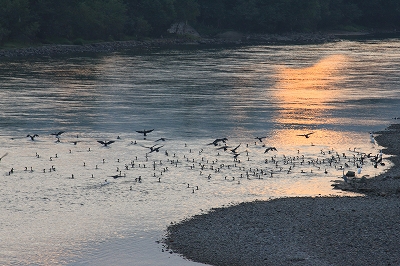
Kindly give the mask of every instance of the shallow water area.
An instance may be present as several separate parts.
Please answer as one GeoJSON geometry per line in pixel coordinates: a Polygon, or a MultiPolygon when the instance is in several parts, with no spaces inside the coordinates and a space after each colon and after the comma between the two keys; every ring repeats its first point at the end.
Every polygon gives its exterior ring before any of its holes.
{"type": "MultiPolygon", "coordinates": [[[[151,257],[149,265],[163,265],[166,259],[174,260],[175,256],[162,251],[162,245],[155,243],[163,237],[163,232],[168,224],[208,210],[213,207],[233,204],[256,199],[263,200],[284,196],[343,195],[351,194],[333,190],[330,183],[343,173],[326,163],[318,165],[309,165],[306,161],[327,158],[332,149],[325,149],[326,154],[321,154],[320,147],[312,146],[308,147],[298,146],[304,153],[291,149],[275,152],[270,159],[276,162],[266,162],[267,157],[262,147],[254,142],[245,148],[243,160],[234,161],[231,153],[218,150],[221,146],[166,140],[159,152],[146,153],[153,140],[135,140],[137,144],[132,144],[130,136],[124,136],[106,148],[89,136],[76,137],[67,133],[57,143],[52,136],[37,137],[35,141],[27,139],[7,139],[8,144],[15,143],[7,150],[8,154],[2,161],[2,170],[6,166],[14,171],[3,173],[3,185],[0,190],[5,204],[2,237],[10,244],[2,257],[11,260],[23,257],[22,264],[34,261],[45,264],[64,264],[76,256],[87,258],[82,262],[78,259],[76,264],[107,265],[113,261],[120,265],[125,265],[124,259],[138,261],[146,266],[151,257]],[[294,161],[289,164],[284,161],[291,153],[294,161]],[[37,252],[38,246],[43,254],[37,252]],[[17,235],[18,241],[13,241],[17,235]]],[[[384,169],[375,169],[371,163],[365,165],[363,171],[372,175],[377,174],[384,169]]],[[[374,151],[378,148],[367,147],[374,151]]]]}
{"type": "Polygon", "coordinates": [[[1,117],[0,156],[5,155],[0,162],[0,207],[3,214],[0,218],[0,265],[184,265],[197,265],[169,252],[159,243],[169,224],[218,207],[249,201],[291,196],[355,195],[332,189],[332,181],[337,180],[347,171],[372,177],[385,171],[391,165],[383,154],[384,166],[375,164],[366,155],[379,156],[381,147],[371,141],[369,132],[382,129],[398,114],[400,98],[398,91],[400,76],[392,59],[398,57],[398,40],[375,42],[348,42],[319,45],[259,46],[207,49],[157,50],[144,54],[132,54],[126,52],[88,57],[19,59],[11,62],[2,62],[0,97],[1,117]],[[146,136],[137,132],[144,129],[155,129],[146,136]],[[211,143],[216,139],[225,137],[227,142],[211,143]],[[106,147],[97,141],[115,141],[106,147]],[[65,131],[57,138],[50,133],[65,131]],[[31,140],[28,134],[38,136],[31,140]],[[381,94],[374,93],[378,86],[381,94]],[[359,160],[365,156],[364,164],[359,160]]]}

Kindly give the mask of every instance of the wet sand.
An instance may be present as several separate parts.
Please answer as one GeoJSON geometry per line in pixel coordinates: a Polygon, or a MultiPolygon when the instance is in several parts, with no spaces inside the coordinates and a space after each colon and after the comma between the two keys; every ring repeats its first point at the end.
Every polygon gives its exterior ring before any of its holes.
{"type": "Polygon", "coordinates": [[[170,226],[165,241],[167,248],[191,260],[212,265],[352,265],[400,265],[400,202],[399,198],[400,192],[400,124],[395,124],[380,132],[375,133],[377,142],[385,148],[383,152],[391,157],[394,166],[384,174],[373,178],[356,179],[346,183],[339,183],[335,188],[362,193],[366,196],[356,197],[343,197],[289,198],[243,203],[232,207],[215,209],[204,215],[199,215],[170,226]]]}

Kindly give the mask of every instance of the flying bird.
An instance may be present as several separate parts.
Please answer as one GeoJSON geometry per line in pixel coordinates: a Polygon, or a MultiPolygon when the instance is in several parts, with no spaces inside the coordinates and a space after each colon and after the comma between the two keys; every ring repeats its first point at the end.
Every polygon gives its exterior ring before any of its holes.
{"type": "Polygon", "coordinates": [[[311,132],[306,134],[300,134],[296,136],[304,136],[305,138],[309,138],[311,134],[312,134],[315,132],[311,132]]]}
{"type": "Polygon", "coordinates": [[[152,130],[142,130],[144,131],[140,130],[135,132],[140,133],[144,135],[145,136],[147,136],[147,133],[149,133],[153,131],[155,129],[150,129],[152,130]]]}
{"type": "Polygon", "coordinates": [[[52,133],[49,135],[53,135],[57,137],[58,137],[66,131],[60,131],[58,132],[52,133]]]}
{"type": "Polygon", "coordinates": [[[233,157],[234,155],[234,160],[237,160],[237,157],[241,154],[239,153],[234,153],[233,157]]]}
{"type": "Polygon", "coordinates": [[[156,147],[154,147],[150,152],[150,153],[156,151],[154,152],[159,152],[159,149],[163,147],[164,145],[156,147]]]}
{"type": "Polygon", "coordinates": [[[111,176],[112,177],[115,179],[120,178],[118,177],[123,177],[124,175],[123,176],[120,170],[119,174],[111,176]]]}
{"type": "Polygon", "coordinates": [[[159,146],[157,148],[157,145],[154,145],[150,147],[143,146],[143,147],[148,148],[150,149],[150,153],[155,152],[159,152],[159,149],[165,145],[159,146]]]}
{"type": "Polygon", "coordinates": [[[261,142],[263,141],[261,140],[267,137],[255,137],[255,139],[257,139],[261,142]]]}
{"type": "Polygon", "coordinates": [[[219,150],[223,149],[224,151],[228,151],[226,150],[230,147],[226,145],[222,146],[216,149],[219,150]]]}
{"type": "Polygon", "coordinates": [[[239,145],[232,149],[230,150],[234,153],[237,153],[237,149],[241,146],[241,142],[239,145]]]}
{"type": "Polygon", "coordinates": [[[276,151],[278,150],[274,147],[270,147],[266,148],[267,149],[263,152],[266,153],[270,151],[276,151]]]}
{"type": "Polygon", "coordinates": [[[5,153],[4,155],[0,157],[0,162],[1,160],[1,159],[8,155],[8,153],[5,153]]]}
{"type": "Polygon", "coordinates": [[[35,138],[36,137],[40,136],[36,134],[32,135],[28,134],[27,137],[30,137],[33,142],[35,138]]]}
{"type": "Polygon", "coordinates": [[[215,139],[212,143],[207,144],[210,145],[218,146],[219,142],[227,143],[225,142],[229,139],[225,138],[219,138],[215,139]]]}
{"type": "Polygon", "coordinates": [[[99,143],[103,145],[103,146],[107,146],[115,142],[116,141],[96,141],[99,143]]]}

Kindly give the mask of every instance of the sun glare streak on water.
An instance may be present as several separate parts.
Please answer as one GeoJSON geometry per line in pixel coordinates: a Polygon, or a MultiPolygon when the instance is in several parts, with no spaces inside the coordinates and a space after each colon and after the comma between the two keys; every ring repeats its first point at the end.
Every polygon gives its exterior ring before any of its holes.
{"type": "Polygon", "coordinates": [[[309,67],[298,68],[280,67],[278,70],[277,80],[278,78],[276,96],[281,105],[280,109],[281,113],[277,119],[279,124],[299,124],[308,125],[316,124],[316,120],[323,124],[338,124],[338,121],[332,121],[332,117],[328,122],[325,114],[337,107],[329,104],[332,99],[339,99],[341,96],[341,89],[336,87],[335,84],[342,79],[347,57],[343,55],[332,55],[322,59],[317,63],[309,67]]]}
{"type": "MultiPolygon", "coordinates": [[[[23,59],[1,62],[0,81],[0,123],[2,130],[0,134],[1,155],[8,154],[0,162],[2,184],[0,188],[2,216],[0,220],[0,264],[11,265],[133,265],[197,265],[165,251],[159,242],[168,224],[219,207],[252,200],[291,196],[344,195],[348,193],[332,190],[330,184],[348,170],[357,171],[358,158],[363,153],[378,154],[380,147],[370,141],[368,132],[383,129],[399,114],[399,40],[342,42],[319,45],[257,46],[229,48],[162,50],[140,53],[123,52],[108,55],[23,59]],[[217,146],[209,145],[215,138],[228,138],[226,151],[222,142],[217,146]],[[135,130],[154,129],[145,139],[135,130]],[[103,147],[98,141],[115,140],[109,147],[103,147]],[[49,133],[64,131],[59,141],[49,133]],[[150,152],[153,145],[162,146],[159,152],[150,152]],[[26,138],[27,134],[39,134],[34,141],[26,138]],[[239,154],[235,161],[232,150],[236,146],[239,154]],[[278,149],[265,152],[269,146],[278,149]],[[309,138],[300,136],[312,132],[309,138]],[[254,137],[264,137],[261,142],[254,137]]],[[[371,177],[385,171],[384,167],[375,168],[368,160],[359,173],[371,177]]]]}

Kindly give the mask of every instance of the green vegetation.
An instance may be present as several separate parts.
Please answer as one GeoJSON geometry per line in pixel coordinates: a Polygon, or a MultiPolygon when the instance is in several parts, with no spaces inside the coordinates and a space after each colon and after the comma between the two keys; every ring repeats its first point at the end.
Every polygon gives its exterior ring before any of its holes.
{"type": "Polygon", "coordinates": [[[393,29],[400,27],[400,1],[395,0],[246,0],[0,0],[0,46],[9,43],[30,43],[35,42],[48,43],[59,42],[63,43],[82,44],[86,41],[95,40],[113,41],[131,38],[158,37],[167,35],[167,29],[175,22],[187,22],[203,33],[217,33],[226,30],[259,33],[308,32],[338,29],[363,29],[380,28],[393,29]]]}

